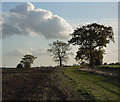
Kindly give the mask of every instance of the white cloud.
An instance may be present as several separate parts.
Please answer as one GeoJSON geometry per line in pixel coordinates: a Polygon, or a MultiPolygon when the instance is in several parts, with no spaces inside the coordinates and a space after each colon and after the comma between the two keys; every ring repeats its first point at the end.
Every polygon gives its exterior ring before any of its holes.
{"type": "Polygon", "coordinates": [[[46,55],[47,53],[47,49],[43,48],[33,49],[35,48],[30,48],[26,50],[20,49],[13,50],[6,53],[3,55],[10,56],[24,56],[26,54],[31,54],[35,56],[37,56],[46,55]]]}
{"type": "Polygon", "coordinates": [[[37,56],[46,55],[47,53],[47,49],[45,48],[37,48],[39,49],[30,48],[28,52],[28,53],[32,53],[30,54],[37,56]]]}
{"type": "Polygon", "coordinates": [[[3,27],[2,31],[3,37],[6,37],[14,35],[27,35],[32,34],[41,35],[45,37],[46,38],[51,39],[56,38],[65,39],[69,37],[69,32],[70,34],[73,30],[71,26],[61,17],[56,15],[53,15],[50,11],[38,8],[36,10],[33,4],[27,2],[21,5],[17,6],[16,7],[15,9],[11,9],[10,12],[10,16],[8,21],[7,22],[3,22],[3,27]]]}

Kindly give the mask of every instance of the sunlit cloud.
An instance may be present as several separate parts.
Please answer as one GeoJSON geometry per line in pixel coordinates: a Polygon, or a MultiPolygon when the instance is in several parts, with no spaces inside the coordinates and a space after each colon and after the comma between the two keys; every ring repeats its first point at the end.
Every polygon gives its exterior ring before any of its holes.
{"type": "MultiPolygon", "coordinates": [[[[57,15],[53,15],[51,11],[46,10],[38,8],[35,9],[34,5],[31,3],[28,2],[21,5],[16,6],[16,8],[10,10],[10,16],[6,22],[5,18],[4,21],[2,25],[2,30],[3,38],[8,37],[15,35],[29,35],[31,34],[36,35],[43,36],[48,39],[55,39],[53,38],[65,39],[69,38],[69,32],[70,34],[73,30],[72,28],[66,20],[61,17],[57,15]]],[[[4,18],[6,17],[5,15],[4,18]]]]}

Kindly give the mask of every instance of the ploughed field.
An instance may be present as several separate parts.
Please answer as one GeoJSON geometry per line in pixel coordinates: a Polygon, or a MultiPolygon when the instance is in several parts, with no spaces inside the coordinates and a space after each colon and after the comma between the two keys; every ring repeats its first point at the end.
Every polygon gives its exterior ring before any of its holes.
{"type": "Polygon", "coordinates": [[[120,84],[118,82],[118,76],[116,75],[113,76],[108,74],[102,74],[96,72],[98,71],[92,72],[93,71],[82,70],[78,67],[51,67],[47,68],[40,68],[20,69],[3,69],[2,72],[2,99],[3,101],[8,100],[89,100],[93,101],[106,100],[116,101],[119,100],[118,95],[120,95],[119,88],[120,88],[120,84]]]}

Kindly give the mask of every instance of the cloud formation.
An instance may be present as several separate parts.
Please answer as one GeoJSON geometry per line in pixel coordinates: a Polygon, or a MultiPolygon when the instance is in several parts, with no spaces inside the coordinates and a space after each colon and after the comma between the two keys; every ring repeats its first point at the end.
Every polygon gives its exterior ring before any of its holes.
{"type": "Polygon", "coordinates": [[[3,38],[14,35],[28,35],[30,34],[43,36],[48,39],[55,39],[53,38],[65,39],[69,37],[69,32],[70,34],[73,30],[71,26],[61,17],[56,15],[53,15],[50,11],[38,8],[35,9],[34,5],[31,3],[28,2],[21,5],[16,6],[16,8],[10,10],[10,15],[9,20],[3,22],[2,26],[2,30],[3,38]]]}
{"type": "Polygon", "coordinates": [[[40,56],[48,54],[47,53],[47,49],[43,48],[35,49],[31,48],[27,50],[19,49],[13,50],[6,53],[3,55],[12,56],[24,56],[26,54],[31,54],[35,56],[40,56]]]}

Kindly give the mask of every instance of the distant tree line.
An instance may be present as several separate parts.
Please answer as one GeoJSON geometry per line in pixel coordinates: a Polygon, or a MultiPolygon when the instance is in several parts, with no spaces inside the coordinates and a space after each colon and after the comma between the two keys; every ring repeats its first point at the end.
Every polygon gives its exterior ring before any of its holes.
{"type": "Polygon", "coordinates": [[[120,62],[113,63],[109,63],[109,64],[106,62],[102,65],[120,65],[120,62]]]}

